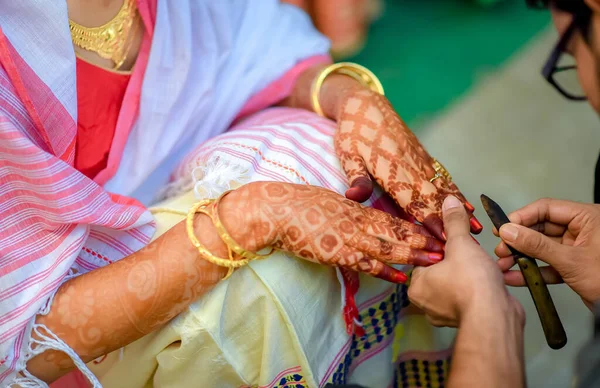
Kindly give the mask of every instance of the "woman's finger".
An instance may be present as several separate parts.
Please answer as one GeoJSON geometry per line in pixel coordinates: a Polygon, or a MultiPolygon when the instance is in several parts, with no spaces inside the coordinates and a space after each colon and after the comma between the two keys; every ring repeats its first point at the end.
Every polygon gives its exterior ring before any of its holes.
{"type": "MultiPolygon", "coordinates": [[[[388,224],[401,230],[411,234],[418,234],[430,237],[433,237],[425,227],[406,220],[402,218],[391,216],[393,215],[377,209],[364,207],[360,210],[364,211],[360,215],[369,221],[381,224],[388,224]]],[[[356,219],[363,224],[365,220],[356,219]]]]}
{"type": "Polygon", "coordinates": [[[483,226],[474,214],[474,207],[468,202],[464,196],[453,182],[449,182],[449,186],[452,190],[452,194],[458,197],[464,205],[466,210],[470,215],[470,229],[473,234],[480,234],[483,230],[483,226]]]}
{"type": "Polygon", "coordinates": [[[446,241],[443,222],[440,216],[436,213],[430,213],[423,219],[422,224],[437,238],[443,241],[446,241]]]}
{"type": "Polygon", "coordinates": [[[448,195],[452,195],[459,199],[463,204],[465,208],[469,214],[469,220],[471,233],[475,234],[479,234],[482,232],[483,228],[482,224],[479,221],[473,214],[474,209],[472,205],[466,201],[466,199],[458,189],[458,187],[443,177],[441,177],[434,180],[433,181],[434,186],[437,187],[438,191],[444,194],[444,198],[448,195]]]}
{"type": "Polygon", "coordinates": [[[349,246],[362,252],[368,257],[383,261],[389,264],[408,264],[420,266],[428,266],[440,262],[443,258],[443,254],[435,252],[428,252],[424,250],[411,247],[404,243],[398,243],[392,242],[363,233],[359,233],[354,239],[348,242],[349,246]]]}
{"type": "MultiPolygon", "coordinates": [[[[350,183],[350,188],[346,191],[345,196],[347,198],[360,203],[367,201],[373,193],[373,183],[371,179],[365,163],[360,155],[347,152],[342,152],[338,151],[342,167],[345,172],[350,183]]],[[[350,140],[341,140],[345,142],[350,140]]]]}
{"type": "Polygon", "coordinates": [[[406,282],[408,278],[406,274],[396,269],[377,260],[366,257],[357,262],[357,266],[354,270],[360,271],[370,275],[377,278],[390,282],[400,284],[406,282]]]}
{"type": "MultiPolygon", "coordinates": [[[[505,284],[510,286],[517,287],[521,287],[526,286],[525,280],[520,270],[511,270],[503,273],[505,284]]],[[[540,267],[540,271],[544,280],[548,284],[559,284],[564,283],[562,278],[554,268],[550,266],[540,267]]]]}
{"type": "Polygon", "coordinates": [[[367,234],[393,242],[403,242],[412,247],[434,252],[444,252],[445,244],[431,235],[424,226],[411,223],[375,209],[367,208],[364,212],[364,216],[369,222],[360,222],[364,225],[363,230],[367,234]]]}
{"type": "Polygon", "coordinates": [[[404,283],[407,279],[407,275],[402,272],[372,258],[366,257],[364,253],[348,246],[343,246],[331,260],[327,261],[319,261],[323,264],[347,268],[354,271],[363,272],[375,277],[394,283],[404,283]]]}
{"type": "Polygon", "coordinates": [[[465,204],[465,207],[469,213],[474,213],[475,209],[473,205],[469,202],[459,189],[455,183],[451,181],[448,182],[449,187],[453,190],[455,196],[458,196],[461,201],[465,204]]]}

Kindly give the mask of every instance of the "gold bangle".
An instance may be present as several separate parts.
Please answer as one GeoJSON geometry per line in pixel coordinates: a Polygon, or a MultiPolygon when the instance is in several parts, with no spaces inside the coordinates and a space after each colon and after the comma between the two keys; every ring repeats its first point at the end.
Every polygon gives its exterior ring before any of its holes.
{"type": "Polygon", "coordinates": [[[228,259],[221,258],[214,255],[203,245],[200,242],[195,235],[194,226],[194,218],[197,213],[205,214],[214,222],[211,214],[204,209],[215,201],[213,200],[205,200],[197,203],[192,206],[187,214],[186,222],[186,226],[188,237],[201,256],[206,260],[216,265],[228,268],[229,269],[223,280],[227,279],[232,274],[234,269],[245,265],[250,261],[246,259],[235,260],[231,250],[228,245],[228,259]]]}
{"type": "Polygon", "coordinates": [[[276,250],[273,247],[270,252],[265,254],[259,254],[248,251],[245,249],[232,238],[220,220],[218,208],[221,201],[225,196],[231,192],[230,190],[223,193],[215,202],[213,208],[213,222],[218,234],[223,241],[228,247],[230,249],[238,255],[248,260],[252,260],[263,259],[267,257],[272,254],[276,250]]]}
{"type": "Polygon", "coordinates": [[[382,85],[378,78],[369,70],[365,67],[354,63],[345,62],[333,64],[328,66],[319,71],[311,86],[311,104],[314,111],[321,116],[326,117],[321,107],[319,100],[320,91],[325,80],[329,75],[337,73],[349,76],[356,80],[369,89],[382,95],[384,95],[384,90],[382,85]]]}

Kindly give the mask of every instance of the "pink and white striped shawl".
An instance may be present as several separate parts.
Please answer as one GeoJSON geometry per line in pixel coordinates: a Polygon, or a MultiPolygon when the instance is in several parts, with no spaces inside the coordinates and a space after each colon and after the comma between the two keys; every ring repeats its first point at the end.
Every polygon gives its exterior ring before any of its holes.
{"type": "Polygon", "coordinates": [[[47,348],[56,348],[68,352],[80,363],[77,356],[57,338],[48,338],[40,343],[32,343],[31,333],[36,315],[47,313],[54,293],[67,278],[107,265],[145,247],[154,232],[153,219],[141,203],[149,204],[182,155],[216,134],[224,132],[241,112],[250,113],[270,105],[288,95],[298,74],[307,67],[327,60],[328,42],[314,30],[307,16],[293,7],[280,5],[278,0],[251,1],[247,0],[138,0],[138,7],[146,28],[145,35],[117,127],[107,167],[93,182],[73,168],[77,114],[76,109],[75,58],[69,33],[66,3],[49,0],[3,2],[0,18],[0,388],[12,383],[42,384],[26,374],[27,359],[47,348]]]}

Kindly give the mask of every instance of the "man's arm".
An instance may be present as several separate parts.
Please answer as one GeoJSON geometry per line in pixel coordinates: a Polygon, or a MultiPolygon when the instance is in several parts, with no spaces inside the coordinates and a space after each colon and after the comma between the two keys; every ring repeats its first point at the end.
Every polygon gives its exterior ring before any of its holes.
{"type": "Polygon", "coordinates": [[[502,276],[494,262],[489,256],[471,237],[469,231],[469,216],[459,200],[449,195],[445,201],[443,207],[443,218],[447,239],[444,261],[426,268],[414,268],[408,294],[411,302],[423,310],[432,324],[436,326],[458,327],[458,334],[455,345],[448,386],[453,388],[472,387],[506,387],[517,388],[525,386],[523,344],[524,312],[522,307],[516,299],[509,294],[504,284],[502,276]]]}
{"type": "Polygon", "coordinates": [[[509,303],[496,298],[488,301],[481,301],[481,306],[474,304],[470,310],[465,312],[461,320],[455,345],[448,385],[450,388],[457,387],[525,387],[523,338],[524,322],[522,314],[509,303]]]}

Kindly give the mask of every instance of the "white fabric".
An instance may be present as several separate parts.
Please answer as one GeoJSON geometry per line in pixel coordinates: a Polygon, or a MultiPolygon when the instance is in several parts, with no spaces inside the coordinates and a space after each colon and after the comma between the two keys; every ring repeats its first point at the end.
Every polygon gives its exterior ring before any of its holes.
{"type": "MultiPolygon", "coordinates": [[[[34,125],[16,88],[10,82],[7,69],[0,68],[0,177],[0,197],[10,208],[0,222],[0,388],[13,381],[18,371],[23,371],[31,351],[31,331],[36,314],[43,311],[71,269],[84,273],[126,256],[146,245],[154,229],[149,213],[138,207],[113,202],[106,192],[69,165],[73,155],[72,140],[75,132],[76,108],[75,58],[69,32],[66,2],[62,0],[0,0],[0,27],[25,66],[18,64],[21,74],[29,75],[23,81],[50,139],[68,157],[64,159],[43,149],[34,125]]],[[[278,0],[158,0],[156,26],[142,91],[139,116],[126,145],[123,161],[116,175],[104,188],[108,191],[135,196],[147,204],[163,184],[181,155],[216,134],[225,131],[248,98],[281,76],[302,59],[328,52],[328,42],[312,28],[308,17],[293,7],[280,5],[278,0]]],[[[60,346],[50,341],[44,341],[44,346],[60,346]]],[[[11,63],[7,58],[0,58],[2,64],[11,63]]]]}
{"type": "Polygon", "coordinates": [[[77,108],[76,91],[75,58],[69,30],[66,0],[0,0],[0,24],[3,32],[21,56],[44,83],[49,87],[75,121],[77,108]]]}
{"type": "Polygon", "coordinates": [[[134,197],[147,204],[151,203],[159,189],[167,182],[170,173],[180,160],[180,156],[189,152],[200,143],[226,130],[249,97],[253,95],[281,76],[300,60],[319,54],[327,54],[329,42],[314,29],[308,16],[298,8],[272,0],[178,0],[174,1],[159,1],[152,48],[144,81],[140,106],[140,117],[128,139],[124,152],[127,158],[123,160],[116,174],[104,187],[109,191],[134,197]]]}

